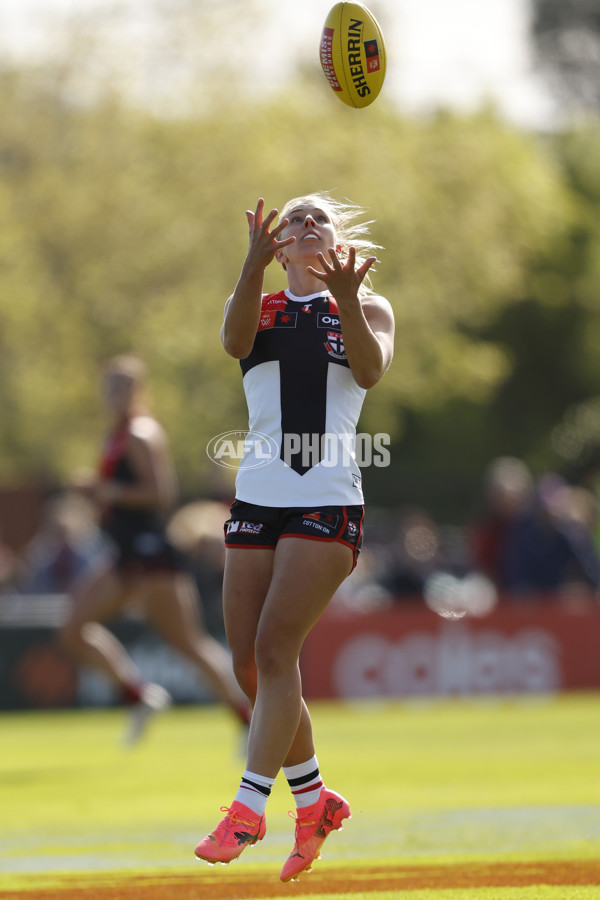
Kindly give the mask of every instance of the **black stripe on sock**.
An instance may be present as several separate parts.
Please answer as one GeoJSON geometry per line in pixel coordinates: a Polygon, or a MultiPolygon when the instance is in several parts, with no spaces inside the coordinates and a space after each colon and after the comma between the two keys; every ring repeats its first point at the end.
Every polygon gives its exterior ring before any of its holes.
{"type": "Polygon", "coordinates": [[[263,785],[258,784],[246,778],[242,777],[241,782],[246,784],[266,796],[269,796],[271,792],[271,787],[267,787],[263,785]]]}
{"type": "Polygon", "coordinates": [[[292,779],[287,779],[290,786],[291,787],[299,786],[317,778],[320,776],[319,769],[317,768],[311,773],[307,775],[292,779]]]}

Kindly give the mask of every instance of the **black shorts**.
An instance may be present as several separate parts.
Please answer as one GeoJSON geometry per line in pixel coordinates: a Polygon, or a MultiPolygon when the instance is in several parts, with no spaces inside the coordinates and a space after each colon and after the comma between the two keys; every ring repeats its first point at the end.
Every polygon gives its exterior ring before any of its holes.
{"type": "Polygon", "coordinates": [[[126,576],[143,576],[159,573],[172,573],[188,571],[190,567],[185,557],[166,537],[162,532],[149,530],[135,534],[119,535],[117,540],[115,535],[108,535],[111,539],[112,562],[116,569],[126,576]]]}
{"type": "Polygon", "coordinates": [[[354,569],[362,545],[364,510],[363,505],[310,507],[268,507],[235,500],[230,509],[231,515],[224,525],[225,543],[228,548],[251,548],[274,549],[280,538],[293,537],[323,541],[334,541],[347,545],[352,551],[354,569]]]}

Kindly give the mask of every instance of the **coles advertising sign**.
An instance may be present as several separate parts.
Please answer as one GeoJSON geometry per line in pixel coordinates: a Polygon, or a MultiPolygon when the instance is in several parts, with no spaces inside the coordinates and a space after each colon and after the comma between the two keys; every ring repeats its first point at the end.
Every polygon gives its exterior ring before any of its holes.
{"type": "Polygon", "coordinates": [[[301,661],[304,695],[308,698],[408,697],[434,695],[462,695],[494,693],[544,693],[600,686],[600,608],[573,610],[554,605],[527,608],[501,607],[483,618],[465,618],[454,621],[443,619],[424,607],[417,610],[398,608],[368,613],[328,611],[315,627],[305,642],[301,661]]]}

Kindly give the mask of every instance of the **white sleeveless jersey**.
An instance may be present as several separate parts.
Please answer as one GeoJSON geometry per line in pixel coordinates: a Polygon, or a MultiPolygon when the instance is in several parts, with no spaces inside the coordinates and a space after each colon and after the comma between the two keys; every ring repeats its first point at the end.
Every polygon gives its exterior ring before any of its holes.
{"type": "Polygon", "coordinates": [[[251,354],[241,361],[243,384],[249,412],[249,435],[236,478],[236,499],[265,506],[292,507],[363,504],[360,470],[355,460],[354,447],[356,428],[366,391],[357,385],[346,359],[336,301],[326,292],[299,298],[287,290],[263,296],[259,326],[251,354]]]}

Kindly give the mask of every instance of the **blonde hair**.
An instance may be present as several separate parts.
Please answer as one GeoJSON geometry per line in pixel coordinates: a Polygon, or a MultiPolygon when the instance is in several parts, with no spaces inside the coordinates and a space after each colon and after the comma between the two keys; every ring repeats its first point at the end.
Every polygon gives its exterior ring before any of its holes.
{"type": "Polygon", "coordinates": [[[137,384],[141,385],[146,382],[147,374],[147,369],[145,363],[138,357],[133,354],[120,354],[109,359],[104,368],[104,375],[116,375],[125,377],[137,384]]]}
{"type": "Polygon", "coordinates": [[[123,379],[130,384],[132,393],[131,398],[131,415],[149,415],[151,406],[148,392],[147,377],[147,367],[143,360],[133,354],[125,353],[113,357],[106,362],[103,372],[103,380],[115,378],[123,379]]]}
{"type": "MultiPolygon", "coordinates": [[[[356,251],[357,267],[370,256],[375,256],[377,249],[384,249],[369,237],[369,227],[375,220],[361,220],[366,213],[365,209],[348,200],[340,201],[332,197],[329,192],[323,191],[294,198],[287,201],[280,213],[279,220],[289,217],[289,213],[294,209],[301,206],[309,206],[321,208],[329,217],[335,229],[337,242],[341,248],[341,257],[347,257],[349,248],[353,247],[356,251]]],[[[364,278],[362,285],[363,290],[368,292],[372,290],[371,285],[370,274],[374,271],[373,266],[364,278]]]]}

